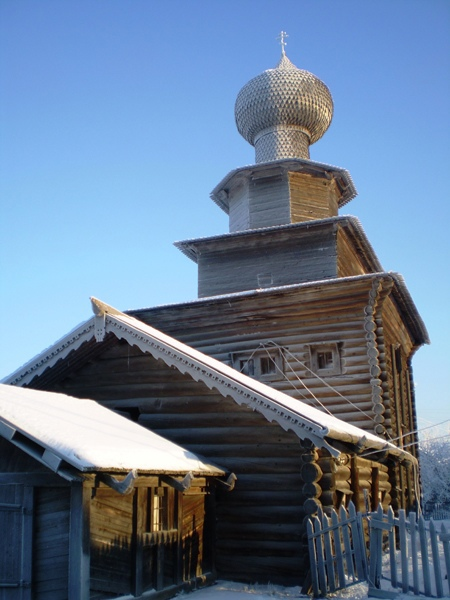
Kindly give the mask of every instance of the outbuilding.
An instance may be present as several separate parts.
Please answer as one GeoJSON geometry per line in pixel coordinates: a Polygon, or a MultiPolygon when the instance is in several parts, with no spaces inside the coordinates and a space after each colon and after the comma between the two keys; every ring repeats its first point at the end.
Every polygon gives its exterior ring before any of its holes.
{"type": "Polygon", "coordinates": [[[64,600],[102,599],[129,596],[139,597],[150,590],[156,598],[175,595],[177,591],[213,580],[214,494],[217,478],[224,478],[225,470],[201,459],[192,453],[91,400],[77,399],[61,394],[0,385],[0,529],[3,539],[0,552],[0,599],[5,600],[27,599],[64,600]]]}

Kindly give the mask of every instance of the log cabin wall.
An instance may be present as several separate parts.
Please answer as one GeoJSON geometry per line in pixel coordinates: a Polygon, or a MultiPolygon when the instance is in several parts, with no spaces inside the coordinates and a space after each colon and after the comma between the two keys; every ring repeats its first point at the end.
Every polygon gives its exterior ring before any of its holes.
{"type": "MultiPolygon", "coordinates": [[[[389,436],[396,440],[396,444],[407,449],[413,456],[418,457],[417,438],[417,423],[411,378],[410,362],[415,349],[412,337],[401,317],[395,300],[390,296],[384,304],[382,321],[384,334],[385,360],[385,375],[387,386],[385,397],[385,403],[389,408],[388,412],[390,419],[386,422],[389,436]]],[[[418,501],[416,487],[414,482],[415,476],[410,467],[398,465],[391,473],[392,496],[394,509],[405,507],[409,509],[414,509],[418,501]]]]}
{"type": "Polygon", "coordinates": [[[376,510],[380,503],[386,511],[391,501],[391,486],[389,478],[389,469],[388,465],[359,456],[342,453],[338,460],[330,456],[322,450],[318,452],[317,461],[320,474],[315,483],[318,487],[317,496],[326,513],[341,506],[347,506],[351,500],[358,511],[364,512],[376,510]]]}
{"type": "Polygon", "coordinates": [[[355,281],[339,288],[332,286],[319,290],[314,288],[297,292],[274,293],[237,299],[233,298],[177,307],[140,311],[135,316],[192,346],[228,364],[232,364],[232,357],[239,353],[248,356],[262,345],[271,341],[283,349],[284,374],[260,379],[278,389],[319,408],[318,404],[299,382],[299,378],[333,414],[372,432],[375,424],[372,418],[372,393],[370,368],[367,347],[364,310],[368,303],[372,281],[355,281]],[[311,351],[333,345],[338,355],[340,371],[332,374],[321,373],[321,380],[311,373],[311,351]]]}
{"type": "MultiPolygon", "coordinates": [[[[217,504],[218,529],[216,550],[217,570],[221,577],[233,577],[245,581],[266,581],[298,584],[302,575],[299,571],[299,564],[304,559],[302,543],[305,495],[302,490],[301,470],[303,449],[297,437],[291,432],[284,432],[278,425],[268,422],[259,414],[211,391],[204,385],[194,381],[126,344],[118,343],[77,372],[76,376],[55,387],[79,397],[90,397],[98,400],[105,406],[128,414],[140,424],[236,473],[238,479],[233,492],[221,494],[217,504]]],[[[199,500],[194,498],[194,510],[199,500]]],[[[197,513],[195,526],[201,517],[197,513]]]]}

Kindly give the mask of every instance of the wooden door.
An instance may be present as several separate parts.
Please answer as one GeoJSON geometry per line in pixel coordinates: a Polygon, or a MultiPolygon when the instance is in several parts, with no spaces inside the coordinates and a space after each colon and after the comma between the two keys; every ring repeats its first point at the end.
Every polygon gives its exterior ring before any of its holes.
{"type": "Polygon", "coordinates": [[[0,485],[0,530],[2,537],[2,542],[0,548],[0,600],[31,600],[32,548],[32,527],[33,487],[19,485],[0,485]]]}

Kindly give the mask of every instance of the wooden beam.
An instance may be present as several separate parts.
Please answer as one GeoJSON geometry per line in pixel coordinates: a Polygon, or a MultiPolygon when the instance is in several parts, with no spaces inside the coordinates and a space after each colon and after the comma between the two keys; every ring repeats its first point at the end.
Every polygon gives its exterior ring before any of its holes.
{"type": "Polygon", "coordinates": [[[70,522],[69,555],[69,600],[84,600],[89,597],[90,589],[90,502],[91,490],[79,483],[71,485],[70,522]]]}

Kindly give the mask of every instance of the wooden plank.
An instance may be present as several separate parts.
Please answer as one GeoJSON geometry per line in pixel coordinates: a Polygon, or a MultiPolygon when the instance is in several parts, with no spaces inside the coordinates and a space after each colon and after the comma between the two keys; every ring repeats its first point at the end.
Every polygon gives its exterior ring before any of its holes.
{"type": "Polygon", "coordinates": [[[387,513],[387,520],[390,527],[388,535],[389,552],[390,564],[390,569],[391,583],[394,588],[398,586],[397,568],[396,555],[396,529],[394,525],[395,516],[393,511],[392,506],[390,506],[387,513]]]}
{"type": "Polygon", "coordinates": [[[90,490],[85,488],[80,484],[76,484],[71,486],[70,523],[69,562],[69,582],[70,596],[71,600],[84,600],[89,597],[90,577],[90,543],[89,534],[90,490]]]}
{"type": "Polygon", "coordinates": [[[325,563],[324,556],[324,551],[323,542],[321,534],[321,524],[319,519],[316,516],[313,520],[314,524],[315,541],[316,549],[317,567],[320,591],[322,596],[326,596],[327,592],[327,583],[325,563]]]}
{"type": "Polygon", "coordinates": [[[320,591],[318,573],[318,563],[314,532],[314,522],[312,518],[309,518],[306,523],[308,539],[308,544],[310,561],[311,579],[312,580],[313,596],[317,598],[320,597],[320,591]]]}
{"type": "Polygon", "coordinates": [[[409,520],[410,528],[409,526],[411,545],[411,557],[412,561],[413,581],[413,590],[415,595],[419,595],[419,576],[418,555],[417,532],[417,521],[416,514],[413,510],[408,514],[409,520]]]}
{"type": "MultiPolygon", "coordinates": [[[[325,555],[326,570],[327,574],[328,587],[331,592],[334,592],[336,589],[336,583],[335,585],[336,576],[334,566],[332,547],[331,538],[331,532],[328,530],[323,532],[323,540],[325,555]]],[[[321,519],[323,528],[329,528],[330,522],[325,514],[321,510],[319,518],[321,519]]]]}
{"type": "Polygon", "coordinates": [[[399,534],[400,548],[401,558],[402,580],[402,589],[403,593],[408,593],[409,589],[408,557],[408,553],[406,525],[406,517],[404,509],[399,509],[399,534]]]}
{"type": "Polygon", "coordinates": [[[442,523],[441,528],[441,532],[439,537],[443,545],[445,563],[446,567],[446,577],[447,583],[449,590],[449,597],[450,595],[450,532],[448,532],[444,523],[442,523]]]}
{"type": "Polygon", "coordinates": [[[429,529],[430,539],[433,562],[434,572],[435,576],[436,592],[437,597],[443,597],[444,593],[443,594],[442,574],[440,564],[440,559],[438,545],[437,533],[435,525],[433,519],[430,520],[429,529]]]}
{"type": "MultiPolygon", "coordinates": [[[[355,582],[355,575],[353,562],[352,555],[351,543],[350,538],[349,531],[347,526],[342,528],[342,536],[344,544],[346,571],[347,569],[347,576],[355,582]]],[[[339,510],[339,516],[341,522],[348,520],[348,513],[342,505],[339,510]]]]}
{"type": "Polygon", "coordinates": [[[420,544],[422,564],[422,567],[425,595],[430,597],[432,593],[431,589],[431,585],[430,568],[428,551],[427,534],[425,521],[422,515],[420,515],[418,523],[418,527],[420,544]]]}
{"type": "Polygon", "coordinates": [[[341,536],[341,529],[339,519],[337,512],[333,509],[331,512],[331,519],[333,531],[334,551],[335,551],[337,572],[338,578],[339,587],[343,589],[346,585],[346,581],[344,567],[344,557],[342,551],[342,546],[343,542],[341,536]]]}

